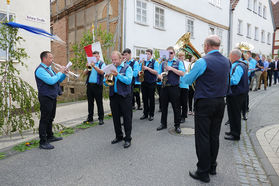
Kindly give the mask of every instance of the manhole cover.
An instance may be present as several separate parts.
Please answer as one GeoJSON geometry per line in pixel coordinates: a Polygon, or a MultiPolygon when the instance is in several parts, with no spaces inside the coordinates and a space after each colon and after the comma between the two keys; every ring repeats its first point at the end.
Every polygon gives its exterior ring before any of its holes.
{"type": "Polygon", "coordinates": [[[182,133],[178,134],[175,132],[175,128],[173,127],[169,129],[169,132],[174,135],[183,136],[187,136],[194,135],[194,133],[195,133],[193,128],[181,127],[181,132],[182,133]]]}

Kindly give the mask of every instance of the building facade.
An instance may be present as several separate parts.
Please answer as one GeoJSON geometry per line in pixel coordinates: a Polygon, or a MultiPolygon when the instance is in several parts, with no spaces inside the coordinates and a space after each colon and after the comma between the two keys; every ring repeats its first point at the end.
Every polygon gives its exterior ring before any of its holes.
{"type": "Polygon", "coordinates": [[[274,58],[275,56],[279,57],[279,2],[275,2],[277,3],[273,4],[273,14],[275,25],[275,30],[273,36],[273,53],[272,51],[274,58]]]}
{"type": "Polygon", "coordinates": [[[204,40],[208,35],[215,34],[219,35],[222,41],[221,46],[221,52],[226,56],[227,54],[229,21],[229,11],[230,1],[211,0],[197,1],[193,3],[189,3],[189,1],[163,0],[124,0],[123,32],[123,48],[131,48],[134,57],[138,57],[140,53],[144,53],[147,48],[156,49],[165,49],[169,46],[173,46],[182,35],[187,32],[191,32],[192,37],[191,42],[200,53],[204,52],[202,47],[204,40]]]}
{"type": "MultiPolygon", "coordinates": [[[[49,15],[50,9],[49,0],[32,1],[12,0],[10,2],[10,14],[13,18],[14,21],[18,23],[43,29],[49,32],[50,30],[50,19],[49,15]],[[35,7],[42,7],[40,8],[33,8],[35,7]]],[[[36,88],[36,84],[34,74],[35,69],[40,63],[40,53],[46,50],[50,51],[50,39],[48,38],[33,34],[21,29],[20,28],[18,33],[25,41],[21,43],[19,47],[25,48],[29,58],[24,60],[24,62],[27,66],[27,69],[19,64],[15,64],[16,68],[20,70],[20,76],[33,87],[36,88]]],[[[0,7],[0,21],[5,20],[7,7],[6,1],[2,1],[0,7]]],[[[6,52],[0,49],[0,61],[5,61],[6,57],[6,52]]]]}
{"type": "Polygon", "coordinates": [[[255,48],[253,52],[266,55],[271,57],[272,51],[272,47],[273,37],[272,37],[274,30],[274,24],[272,12],[272,4],[271,0],[231,0],[232,4],[232,13],[231,46],[229,47],[234,48],[238,42],[247,42],[253,45],[255,48]]]}

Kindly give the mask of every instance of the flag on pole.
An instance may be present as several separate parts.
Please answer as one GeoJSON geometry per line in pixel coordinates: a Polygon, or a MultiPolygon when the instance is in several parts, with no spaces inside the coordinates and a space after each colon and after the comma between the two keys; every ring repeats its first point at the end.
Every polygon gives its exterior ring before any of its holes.
{"type": "Polygon", "coordinates": [[[93,53],[94,51],[98,51],[100,56],[100,60],[103,61],[104,61],[102,53],[101,45],[100,42],[97,42],[93,43],[84,47],[85,52],[86,52],[88,64],[89,63],[91,62],[89,61],[97,63],[96,62],[98,61],[92,61],[93,53]]]}
{"type": "Polygon", "coordinates": [[[40,28],[38,28],[30,26],[17,23],[13,22],[9,22],[7,23],[1,23],[7,26],[11,26],[10,27],[23,29],[30,32],[38,35],[43,35],[41,36],[47,37],[53,40],[54,41],[58,42],[65,45],[67,43],[64,41],[56,35],[49,33],[46,31],[40,28]]]}
{"type": "Polygon", "coordinates": [[[93,44],[95,42],[95,38],[94,29],[94,23],[92,23],[91,32],[92,32],[93,40],[93,44]]]}

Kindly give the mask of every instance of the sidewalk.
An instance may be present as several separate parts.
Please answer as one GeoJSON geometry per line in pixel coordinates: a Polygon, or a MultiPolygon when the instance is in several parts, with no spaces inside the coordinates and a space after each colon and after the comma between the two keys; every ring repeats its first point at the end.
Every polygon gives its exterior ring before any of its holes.
{"type": "MultiPolygon", "coordinates": [[[[67,127],[71,127],[79,124],[87,118],[88,112],[87,101],[78,101],[80,102],[65,103],[59,104],[57,105],[56,116],[54,122],[54,123],[61,124],[67,127]]],[[[34,134],[33,131],[27,131],[23,133],[23,136],[17,133],[18,134],[13,134],[12,137],[4,135],[0,137],[0,152],[11,147],[21,143],[25,141],[28,141],[38,137],[37,133],[34,134]]],[[[110,110],[109,99],[105,99],[103,100],[104,112],[109,114],[110,110]]],[[[94,111],[94,118],[95,122],[98,118],[97,113],[97,107],[95,102],[94,111]]],[[[38,118],[34,118],[35,124],[35,128],[38,128],[39,123],[39,119],[38,118]]]]}
{"type": "Polygon", "coordinates": [[[267,126],[258,130],[256,133],[257,138],[259,142],[269,161],[273,167],[278,176],[279,174],[279,124],[275,125],[273,125],[267,126]]]}

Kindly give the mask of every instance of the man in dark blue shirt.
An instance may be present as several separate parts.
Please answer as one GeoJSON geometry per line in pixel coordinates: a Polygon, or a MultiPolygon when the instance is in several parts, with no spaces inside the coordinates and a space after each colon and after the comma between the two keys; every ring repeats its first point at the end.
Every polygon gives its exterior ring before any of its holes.
{"type": "Polygon", "coordinates": [[[40,143],[39,147],[42,149],[52,149],[55,147],[49,143],[51,142],[56,141],[63,139],[60,137],[54,137],[52,130],[52,123],[55,117],[56,109],[56,99],[60,92],[60,88],[59,84],[65,79],[67,71],[63,65],[57,74],[51,69],[51,65],[53,61],[53,56],[49,51],[45,51],[40,54],[41,63],[35,71],[35,77],[37,85],[38,91],[38,96],[40,104],[40,108],[41,116],[39,126],[39,131],[40,143]]]}

